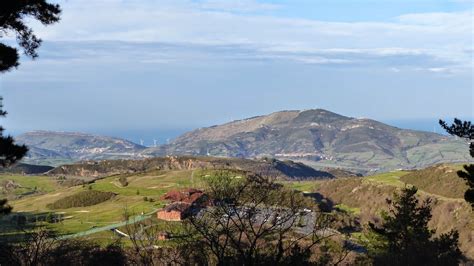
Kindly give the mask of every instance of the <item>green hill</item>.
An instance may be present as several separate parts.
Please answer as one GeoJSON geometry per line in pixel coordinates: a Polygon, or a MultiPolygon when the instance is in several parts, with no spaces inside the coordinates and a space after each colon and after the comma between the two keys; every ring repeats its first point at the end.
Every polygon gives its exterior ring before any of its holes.
{"type": "Polygon", "coordinates": [[[471,160],[464,143],[454,138],[428,132],[401,129],[369,119],[348,117],[320,109],[300,111],[283,111],[191,131],[180,136],[167,145],[147,148],[123,139],[81,133],[40,131],[30,132],[17,136],[17,142],[29,145],[30,151],[24,161],[28,163],[58,166],[64,164],[87,160],[138,159],[172,155],[204,156],[246,158],[258,158],[265,157],[298,161],[317,169],[332,168],[342,168],[361,173],[384,172],[399,169],[418,169],[440,163],[457,163],[471,160]]]}
{"type": "Polygon", "coordinates": [[[120,159],[123,158],[140,158],[139,153],[145,149],[145,147],[123,139],[82,133],[68,132],[40,131],[35,131],[22,134],[16,137],[16,142],[27,145],[30,149],[24,161],[28,163],[57,166],[66,163],[76,162],[82,160],[120,159]]]}
{"type": "Polygon", "coordinates": [[[462,251],[471,258],[474,258],[474,213],[469,204],[464,201],[462,192],[466,187],[465,183],[454,173],[461,167],[458,165],[440,165],[417,171],[398,171],[360,178],[345,178],[313,182],[292,182],[291,184],[294,188],[308,192],[317,193],[331,202],[336,206],[340,206],[344,210],[348,211],[357,217],[362,225],[367,225],[368,221],[376,223],[380,222],[380,217],[382,210],[387,210],[386,198],[393,198],[393,193],[406,185],[416,185],[419,189],[419,195],[423,198],[429,197],[433,199],[432,205],[433,209],[432,213],[433,217],[430,223],[431,228],[436,228],[438,233],[444,233],[454,229],[458,230],[460,234],[460,242],[462,251]]]}
{"type": "Polygon", "coordinates": [[[201,128],[187,133],[179,137],[168,145],[157,148],[149,148],[142,154],[155,155],[175,154],[202,155],[210,154],[214,156],[251,158],[265,156],[300,161],[306,164],[319,169],[326,167],[346,168],[361,172],[384,172],[397,169],[408,169],[421,168],[443,162],[464,162],[471,159],[463,142],[450,137],[427,132],[401,129],[372,120],[347,117],[321,109],[300,111],[283,111],[205,128],[201,128]]]}

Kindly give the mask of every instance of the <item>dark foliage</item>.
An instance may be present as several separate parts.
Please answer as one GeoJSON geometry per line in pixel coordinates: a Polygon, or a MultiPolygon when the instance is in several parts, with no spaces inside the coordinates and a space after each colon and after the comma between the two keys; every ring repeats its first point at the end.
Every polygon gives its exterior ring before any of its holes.
{"type": "MultiPolygon", "coordinates": [[[[471,122],[467,121],[462,121],[458,119],[455,119],[453,125],[448,125],[445,121],[441,120],[439,122],[442,127],[450,134],[464,139],[468,141],[469,145],[470,154],[474,159],[474,126],[471,122]]],[[[474,209],[474,164],[464,165],[464,171],[458,171],[458,176],[462,178],[468,183],[469,189],[465,192],[464,199],[471,204],[474,209]]]]}
{"type": "MultiPolygon", "coordinates": [[[[26,153],[28,151],[26,146],[22,145],[15,145],[14,140],[11,136],[3,136],[4,128],[0,126],[0,167],[7,167],[21,159],[26,153]]],[[[0,117],[6,116],[7,112],[3,111],[3,106],[1,103],[2,99],[0,96],[0,117]]]]}
{"type": "Polygon", "coordinates": [[[57,240],[53,232],[40,229],[29,235],[27,240],[20,243],[13,244],[13,243],[0,244],[0,265],[126,265],[127,258],[125,252],[119,244],[113,244],[104,248],[97,244],[81,240],[57,240]]]}
{"type": "Polygon", "coordinates": [[[12,208],[12,207],[7,204],[7,200],[5,199],[0,199],[0,216],[2,215],[9,214],[11,212],[12,208]]]}
{"type": "MultiPolygon", "coordinates": [[[[38,55],[36,51],[41,44],[41,40],[34,34],[32,29],[25,24],[25,19],[28,17],[32,17],[40,22],[44,25],[50,25],[60,20],[59,15],[61,11],[59,5],[47,3],[46,0],[2,0],[0,3],[0,37],[9,32],[13,32],[15,35],[18,43],[26,55],[32,58],[36,58],[38,55]]],[[[0,72],[8,71],[19,65],[19,59],[18,52],[16,48],[0,44],[0,72]]]]}
{"type": "Polygon", "coordinates": [[[372,231],[381,238],[381,242],[378,246],[379,252],[374,255],[374,265],[458,265],[462,258],[462,254],[458,246],[458,240],[459,236],[457,231],[453,231],[434,238],[435,230],[428,229],[428,223],[431,219],[431,200],[428,199],[420,203],[416,196],[417,188],[412,187],[403,189],[402,193],[396,196],[395,201],[387,200],[387,203],[391,205],[389,212],[383,215],[383,222],[380,227],[370,224],[372,231]]]}
{"type": "Polygon", "coordinates": [[[213,200],[214,205],[201,210],[198,214],[190,216],[185,223],[189,242],[201,248],[201,257],[205,257],[207,261],[220,265],[310,265],[316,262],[311,259],[312,251],[327,239],[339,234],[328,229],[332,221],[330,217],[316,210],[313,202],[298,192],[288,190],[272,180],[256,175],[250,174],[242,178],[235,178],[224,171],[204,178],[206,185],[206,191],[213,200]],[[307,225],[304,230],[298,225],[303,223],[307,225]],[[310,212],[302,211],[306,208],[313,208],[310,212]],[[320,233],[327,230],[327,234],[320,233]]]}
{"type": "Polygon", "coordinates": [[[19,62],[19,55],[16,49],[0,43],[0,72],[3,72],[15,67],[19,66],[18,60],[19,62]]]}
{"type": "Polygon", "coordinates": [[[474,125],[469,121],[462,121],[458,119],[454,119],[454,123],[452,125],[448,125],[445,121],[441,120],[439,122],[442,127],[451,135],[459,137],[467,140],[470,141],[470,153],[473,158],[474,156],[474,142],[471,141],[474,140],[474,125]]]}
{"type": "Polygon", "coordinates": [[[110,192],[106,192],[91,190],[85,190],[87,191],[82,191],[73,195],[63,198],[52,203],[47,205],[48,208],[53,209],[64,209],[76,207],[83,207],[95,205],[101,203],[110,199],[115,196],[115,193],[110,192]]]}
{"type": "MultiPolygon", "coordinates": [[[[7,167],[21,159],[25,155],[28,150],[26,146],[22,145],[15,145],[14,140],[11,136],[3,136],[4,128],[0,126],[0,167],[7,167]]],[[[11,211],[11,207],[7,204],[7,200],[0,200],[0,214],[7,214],[11,211]]],[[[4,117],[7,113],[3,110],[2,99],[0,96],[0,117],[4,117]]],[[[1,53],[1,47],[0,50],[1,53]]],[[[1,63],[1,57],[0,60],[1,63]]]]}
{"type": "MultiPolygon", "coordinates": [[[[58,21],[60,12],[59,5],[55,4],[50,4],[43,0],[2,0],[0,3],[0,38],[10,32],[14,33],[17,39],[18,44],[23,48],[25,54],[33,58],[37,57],[36,49],[40,46],[41,40],[35,36],[32,29],[27,26],[24,21],[27,17],[32,17],[39,21],[44,25],[48,25],[58,21]]],[[[0,166],[5,167],[10,165],[21,159],[27,152],[26,146],[22,145],[16,145],[12,136],[3,136],[4,129],[0,126],[0,166]]],[[[16,48],[0,43],[0,73],[8,71],[19,65],[19,54],[16,48]]],[[[5,205],[6,201],[2,200],[0,208],[4,214],[12,209],[5,205]]],[[[6,113],[2,108],[0,97],[0,117],[4,117],[6,113]]]]}

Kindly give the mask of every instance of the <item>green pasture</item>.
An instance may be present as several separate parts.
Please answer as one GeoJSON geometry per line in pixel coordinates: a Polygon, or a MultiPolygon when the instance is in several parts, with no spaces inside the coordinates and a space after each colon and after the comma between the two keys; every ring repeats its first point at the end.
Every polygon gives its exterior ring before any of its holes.
{"type": "Polygon", "coordinates": [[[46,225],[62,234],[70,234],[84,231],[96,227],[105,226],[123,221],[126,213],[134,214],[148,213],[163,207],[165,203],[161,199],[166,192],[173,189],[182,189],[192,187],[199,187],[199,177],[195,177],[193,171],[185,170],[181,171],[157,171],[134,175],[127,175],[128,186],[122,187],[119,181],[120,176],[113,176],[98,180],[93,184],[68,188],[60,187],[52,177],[9,176],[6,180],[12,180],[26,187],[36,187],[45,194],[26,196],[9,202],[15,213],[20,213],[32,215],[48,212],[62,217],[62,221],[57,223],[50,223],[46,225]],[[102,203],[92,206],[52,210],[48,209],[46,205],[81,191],[90,189],[117,193],[115,197],[102,203]]]}

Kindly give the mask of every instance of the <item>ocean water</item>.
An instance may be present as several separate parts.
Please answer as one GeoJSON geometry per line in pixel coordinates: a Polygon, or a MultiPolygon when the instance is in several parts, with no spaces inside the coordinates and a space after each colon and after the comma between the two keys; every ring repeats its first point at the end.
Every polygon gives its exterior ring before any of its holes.
{"type": "MultiPolygon", "coordinates": [[[[430,119],[416,119],[394,120],[381,120],[380,122],[386,123],[386,124],[390,125],[404,129],[408,129],[432,132],[445,135],[446,133],[444,129],[439,125],[439,118],[434,118],[430,119]]],[[[449,124],[451,124],[454,120],[454,118],[441,118],[449,124]]],[[[465,118],[460,117],[461,120],[474,121],[473,118],[465,118]]]]}

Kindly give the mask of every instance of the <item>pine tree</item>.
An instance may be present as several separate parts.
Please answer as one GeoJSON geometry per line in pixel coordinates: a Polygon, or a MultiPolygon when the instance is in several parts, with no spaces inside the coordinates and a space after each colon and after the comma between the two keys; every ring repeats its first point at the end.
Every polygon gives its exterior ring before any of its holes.
{"type": "MultiPolygon", "coordinates": [[[[10,136],[3,136],[4,128],[0,126],[0,167],[7,167],[21,159],[27,152],[28,150],[25,145],[18,145],[14,143],[14,139],[10,136]]],[[[7,200],[3,199],[4,200],[0,200],[0,215],[8,214],[12,208],[7,204],[7,200]]],[[[2,98],[0,96],[0,117],[4,117],[7,113],[3,111],[3,107],[1,103],[2,98]]]]}
{"type": "MultiPolygon", "coordinates": [[[[17,39],[19,46],[23,48],[24,54],[32,58],[36,58],[38,55],[36,51],[40,46],[42,41],[34,34],[32,29],[25,24],[25,19],[28,17],[32,17],[40,22],[44,25],[49,25],[59,21],[59,15],[61,11],[59,5],[47,3],[46,0],[2,0],[0,3],[0,38],[4,34],[8,32],[14,33],[17,39]]],[[[0,72],[8,71],[18,66],[19,64],[19,56],[17,48],[0,43],[0,72]]]]}
{"type": "MultiPolygon", "coordinates": [[[[470,155],[474,158],[474,126],[468,121],[462,121],[458,119],[455,119],[452,125],[448,126],[446,122],[442,120],[439,121],[440,125],[451,135],[459,137],[469,142],[470,155]]],[[[464,179],[469,187],[464,196],[465,200],[470,203],[474,210],[474,164],[469,165],[464,165],[464,169],[457,172],[458,176],[464,179]]]]}
{"type": "Polygon", "coordinates": [[[420,203],[416,196],[417,188],[413,187],[403,189],[401,194],[395,196],[395,201],[387,200],[387,202],[390,206],[389,212],[383,215],[383,222],[380,228],[370,223],[371,231],[382,238],[382,244],[379,244],[377,248],[381,252],[373,256],[375,265],[457,265],[462,258],[462,254],[458,246],[458,231],[452,231],[434,238],[435,230],[428,229],[428,223],[431,219],[431,200],[428,199],[420,203]]]}
{"type": "MultiPolygon", "coordinates": [[[[18,145],[14,143],[14,139],[10,136],[3,136],[4,128],[0,126],[0,167],[7,167],[13,164],[22,158],[26,153],[28,149],[25,145],[18,145]]],[[[4,117],[7,113],[3,110],[3,106],[1,103],[2,98],[0,96],[0,117],[4,117]]]]}
{"type": "MultiPolygon", "coordinates": [[[[59,21],[60,10],[59,5],[47,3],[46,0],[2,0],[0,3],[0,38],[9,33],[13,33],[16,37],[18,44],[23,50],[26,55],[34,59],[38,56],[36,51],[41,44],[41,40],[34,34],[32,29],[25,24],[26,17],[32,17],[40,22],[44,25],[48,25],[59,21]]],[[[0,167],[7,167],[23,158],[27,151],[27,147],[23,145],[16,145],[12,136],[4,136],[4,128],[0,126],[0,167]]],[[[17,48],[0,43],[0,73],[11,70],[19,65],[19,56],[17,48]]],[[[6,214],[11,211],[11,207],[7,204],[7,200],[0,200],[0,214],[6,214]]],[[[7,113],[3,109],[1,102],[2,98],[0,96],[0,117],[4,117],[7,113]]]]}

